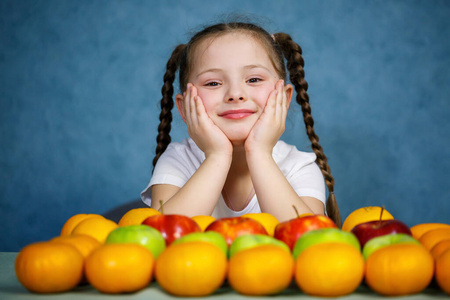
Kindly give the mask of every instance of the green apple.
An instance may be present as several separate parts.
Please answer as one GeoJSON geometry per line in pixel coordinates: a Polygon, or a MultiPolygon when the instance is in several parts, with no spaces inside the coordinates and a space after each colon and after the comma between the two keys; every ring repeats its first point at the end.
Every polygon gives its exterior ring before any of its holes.
{"type": "Polygon", "coordinates": [[[337,228],[324,228],[310,231],[303,234],[296,242],[293,249],[293,255],[295,259],[297,258],[300,253],[309,247],[319,243],[334,242],[339,242],[346,243],[352,245],[360,251],[361,251],[361,247],[359,242],[355,235],[351,232],[343,231],[337,228]]]}
{"type": "Polygon", "coordinates": [[[271,236],[266,235],[262,234],[246,234],[238,237],[234,240],[230,247],[229,252],[229,257],[231,257],[238,252],[247,249],[262,245],[268,245],[266,244],[274,245],[278,246],[284,249],[290,253],[290,249],[287,244],[271,236]]]}
{"type": "Polygon", "coordinates": [[[225,239],[220,233],[213,231],[209,231],[205,232],[196,232],[187,234],[175,240],[174,240],[172,244],[176,244],[188,242],[198,241],[202,241],[206,242],[211,243],[217,246],[227,255],[228,251],[228,247],[227,243],[225,239]]]}
{"type": "Polygon", "coordinates": [[[119,227],[112,231],[108,236],[105,243],[107,244],[120,243],[133,243],[140,244],[147,248],[153,255],[155,260],[166,247],[165,241],[161,233],[156,229],[149,226],[143,225],[131,225],[129,226],[125,226],[119,227]]]}
{"type": "Polygon", "coordinates": [[[370,239],[364,246],[362,252],[364,259],[367,260],[370,255],[374,252],[379,249],[393,244],[402,243],[408,243],[421,244],[418,240],[407,234],[399,233],[395,234],[388,234],[370,239]]]}

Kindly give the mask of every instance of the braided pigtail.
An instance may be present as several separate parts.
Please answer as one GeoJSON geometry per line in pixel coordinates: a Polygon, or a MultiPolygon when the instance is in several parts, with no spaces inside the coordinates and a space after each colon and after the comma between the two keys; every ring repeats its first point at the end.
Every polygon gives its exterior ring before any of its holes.
{"type": "Polygon", "coordinates": [[[159,118],[160,122],[158,127],[157,144],[155,154],[153,161],[153,167],[155,166],[159,158],[166,149],[171,141],[170,133],[171,129],[172,115],[172,109],[174,105],[173,95],[174,91],[173,84],[176,76],[176,72],[178,68],[180,58],[186,46],[182,44],[176,47],[167,63],[166,67],[166,71],[164,75],[164,82],[163,86],[161,90],[162,96],[160,103],[161,110],[159,118]]]}
{"type": "Polygon", "coordinates": [[[319,142],[319,138],[314,131],[314,121],[311,112],[311,107],[309,101],[309,95],[307,94],[308,84],[304,78],[305,74],[304,69],[304,61],[302,55],[302,48],[296,43],[295,43],[289,35],[284,33],[278,33],[274,35],[276,43],[280,46],[282,52],[287,61],[287,68],[290,75],[290,81],[294,86],[297,94],[296,99],[297,103],[301,105],[305,125],[307,134],[312,144],[312,149],[317,157],[317,163],[321,170],[328,188],[329,194],[326,204],[326,210],[329,217],[336,223],[338,227],[341,227],[341,219],[339,210],[334,193],[334,179],[331,174],[330,167],[328,166],[327,159],[319,142]]]}

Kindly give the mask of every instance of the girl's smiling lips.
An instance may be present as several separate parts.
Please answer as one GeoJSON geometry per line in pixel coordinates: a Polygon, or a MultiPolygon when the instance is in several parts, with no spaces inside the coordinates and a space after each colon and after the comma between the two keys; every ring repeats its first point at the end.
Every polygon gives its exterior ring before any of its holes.
{"type": "Polygon", "coordinates": [[[224,118],[231,119],[241,119],[249,116],[253,114],[254,112],[253,110],[245,109],[239,109],[235,110],[230,110],[220,113],[219,116],[224,118]]]}

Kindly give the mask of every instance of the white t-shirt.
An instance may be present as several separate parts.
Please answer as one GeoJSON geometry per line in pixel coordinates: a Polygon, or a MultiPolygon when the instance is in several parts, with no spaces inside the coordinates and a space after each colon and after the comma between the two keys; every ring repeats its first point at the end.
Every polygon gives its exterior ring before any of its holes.
{"type": "MultiPolygon", "coordinates": [[[[289,145],[282,141],[278,141],[273,150],[272,156],[282,172],[298,195],[313,197],[321,201],[325,204],[325,186],[324,179],[319,167],[315,162],[316,158],[316,154],[299,151],[295,146],[289,145]]],[[[142,201],[150,206],[151,204],[151,186],[158,184],[169,184],[181,187],[185,184],[199,167],[206,157],[191,138],[186,138],[181,143],[175,142],[170,143],[165,151],[159,159],[156,165],[151,179],[146,189],[141,194],[142,201]]],[[[242,211],[232,211],[226,204],[221,195],[212,214],[215,218],[233,217],[238,216],[248,213],[260,213],[261,211],[256,194],[242,211]]]]}

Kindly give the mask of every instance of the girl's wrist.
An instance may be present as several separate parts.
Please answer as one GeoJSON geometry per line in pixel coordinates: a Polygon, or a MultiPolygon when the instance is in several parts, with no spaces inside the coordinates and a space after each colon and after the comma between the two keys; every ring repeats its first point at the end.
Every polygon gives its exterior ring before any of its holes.
{"type": "Polygon", "coordinates": [[[269,160],[273,160],[272,153],[272,148],[269,152],[269,150],[260,149],[252,151],[248,151],[246,148],[246,157],[247,161],[249,164],[253,162],[259,163],[265,161],[269,160]]]}
{"type": "Polygon", "coordinates": [[[222,165],[230,167],[232,160],[232,153],[222,152],[211,152],[209,153],[205,153],[205,161],[207,160],[215,163],[219,165],[218,166],[222,165]]]}

